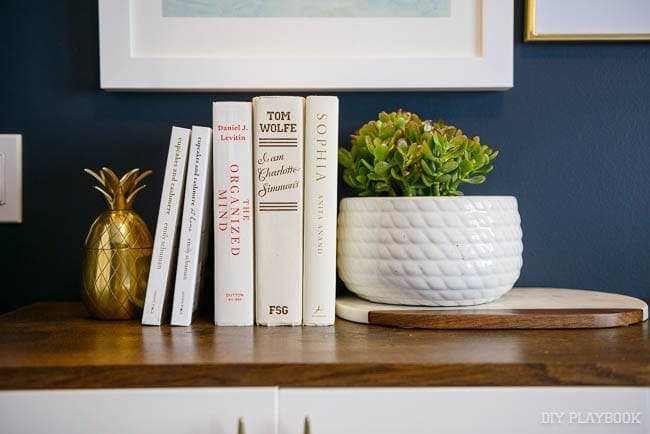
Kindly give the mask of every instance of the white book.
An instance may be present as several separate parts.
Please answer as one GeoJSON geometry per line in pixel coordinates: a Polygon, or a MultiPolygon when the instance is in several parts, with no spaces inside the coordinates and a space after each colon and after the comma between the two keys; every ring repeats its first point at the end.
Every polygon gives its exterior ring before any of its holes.
{"type": "Polygon", "coordinates": [[[215,278],[214,298],[215,308],[214,322],[218,325],[227,326],[249,326],[254,324],[254,296],[253,195],[252,107],[250,102],[214,102],[213,107],[214,180],[214,192],[215,278]]]}
{"type": "Polygon", "coordinates": [[[303,324],[325,326],[335,324],[336,272],[337,180],[339,103],[338,98],[334,96],[310,96],[306,98],[305,121],[305,139],[304,224],[303,295],[303,324]]]}
{"type": "Polygon", "coordinates": [[[181,225],[171,321],[171,325],[189,326],[198,307],[199,295],[202,286],[209,234],[212,208],[211,201],[212,129],[193,125],[188,159],[182,222],[181,225]]]}
{"type": "Polygon", "coordinates": [[[176,255],[177,243],[180,226],[181,205],[185,182],[185,174],[191,130],[174,126],[172,129],[156,229],[150,269],[144,306],[143,310],[142,325],[160,325],[168,310],[168,295],[175,276],[176,255]]]}
{"type": "Polygon", "coordinates": [[[254,137],[255,215],[255,266],[256,322],[261,325],[300,325],[302,321],[302,264],[303,182],[304,98],[286,96],[278,97],[270,96],[253,98],[254,137]]]}

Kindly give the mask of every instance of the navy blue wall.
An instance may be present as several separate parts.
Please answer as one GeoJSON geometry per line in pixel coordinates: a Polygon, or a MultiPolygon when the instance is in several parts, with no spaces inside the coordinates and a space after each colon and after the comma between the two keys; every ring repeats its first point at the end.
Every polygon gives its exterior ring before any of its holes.
{"type": "MultiPolygon", "coordinates": [[[[514,64],[515,88],[506,92],[397,92],[341,93],[341,130],[343,139],[379,111],[402,107],[428,117],[445,119],[500,150],[495,171],[484,185],[464,189],[467,194],[509,194],[518,196],[524,231],[524,266],[519,284],[600,289],[650,298],[650,43],[597,43],[523,44],[522,35],[523,12],[517,1],[514,64]]],[[[24,224],[0,226],[0,312],[39,300],[78,300],[80,249],[87,229],[104,205],[81,168],[107,165],[121,171],[134,167],[156,169],[148,190],[140,194],[139,211],[154,228],[170,125],[210,124],[211,101],[218,99],[250,99],[249,94],[109,93],[99,90],[97,9],[95,1],[34,2],[17,0],[3,3],[0,30],[0,132],[24,134],[24,224]]]]}

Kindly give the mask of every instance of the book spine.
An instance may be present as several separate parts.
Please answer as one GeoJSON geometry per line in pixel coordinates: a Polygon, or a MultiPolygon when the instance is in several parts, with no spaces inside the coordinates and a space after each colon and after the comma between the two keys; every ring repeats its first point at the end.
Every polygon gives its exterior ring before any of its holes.
{"type": "Polygon", "coordinates": [[[179,231],[180,207],[184,189],[187,158],[191,131],[185,128],[173,127],[170,142],[157,223],[155,232],[151,263],[143,311],[142,324],[147,325],[160,325],[168,309],[168,299],[169,289],[175,275],[176,253],[179,231]]]}
{"type": "Polygon", "coordinates": [[[254,324],[254,276],[253,225],[253,186],[252,113],[251,102],[214,102],[213,107],[214,161],[214,197],[215,269],[215,312],[214,321],[216,325],[241,326],[249,326],[254,324]]]}
{"type": "Polygon", "coordinates": [[[212,132],[211,128],[193,126],[192,130],[187,169],[182,220],[179,241],[171,320],[171,325],[187,326],[191,324],[193,314],[198,308],[199,293],[202,285],[208,240],[207,235],[211,209],[211,165],[212,157],[211,150],[212,132]]]}
{"type": "Polygon", "coordinates": [[[336,235],[338,136],[339,107],[338,98],[333,96],[311,96],[306,99],[305,129],[304,242],[303,275],[303,324],[325,326],[334,324],[335,316],[336,276],[336,235]]]}
{"type": "Polygon", "coordinates": [[[253,99],[255,200],[255,254],[256,322],[261,325],[300,325],[302,321],[302,263],[303,183],[304,97],[258,97],[253,99]]]}

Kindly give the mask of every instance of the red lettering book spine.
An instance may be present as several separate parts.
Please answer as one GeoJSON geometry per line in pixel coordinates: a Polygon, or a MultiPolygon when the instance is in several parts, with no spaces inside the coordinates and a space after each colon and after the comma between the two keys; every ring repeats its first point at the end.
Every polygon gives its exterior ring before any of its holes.
{"type": "Polygon", "coordinates": [[[254,324],[254,288],[253,193],[252,107],[250,102],[214,102],[213,107],[213,142],[214,194],[213,198],[214,210],[215,260],[215,324],[222,326],[250,326],[254,324]]]}

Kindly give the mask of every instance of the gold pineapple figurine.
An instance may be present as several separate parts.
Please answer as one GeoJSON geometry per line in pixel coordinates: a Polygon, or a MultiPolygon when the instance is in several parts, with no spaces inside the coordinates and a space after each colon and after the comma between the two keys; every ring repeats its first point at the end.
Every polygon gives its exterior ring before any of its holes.
{"type": "Polygon", "coordinates": [[[88,169],[83,170],[98,181],[99,185],[93,187],[103,195],[110,209],[99,215],[92,225],[84,243],[82,269],[82,300],[91,315],[101,319],[123,319],[136,318],[141,314],[146,290],[152,251],[152,236],[145,222],[132,208],[135,197],[146,185],[138,186],[143,179],[153,172],[149,170],[141,173],[139,169],[133,169],[120,178],[109,168],[104,167],[97,173],[88,169]]]}

